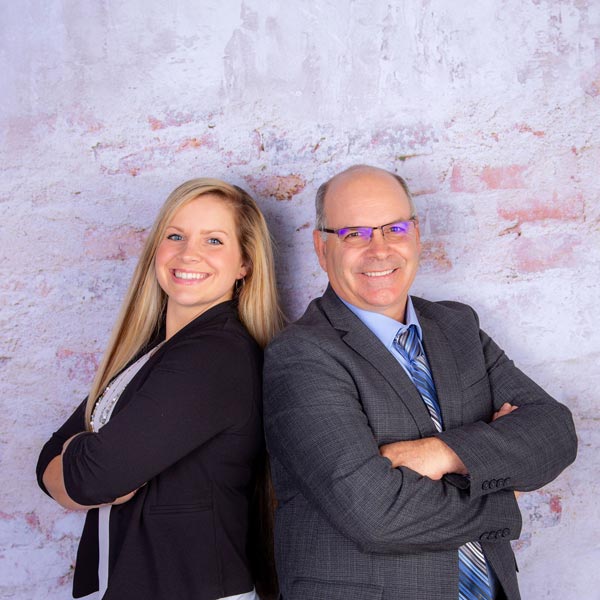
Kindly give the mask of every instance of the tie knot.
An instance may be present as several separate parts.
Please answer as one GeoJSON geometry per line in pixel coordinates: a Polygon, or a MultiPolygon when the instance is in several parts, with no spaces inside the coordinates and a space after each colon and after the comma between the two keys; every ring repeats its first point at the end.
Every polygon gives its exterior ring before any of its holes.
{"type": "Polygon", "coordinates": [[[399,351],[403,353],[410,362],[413,362],[420,354],[420,346],[417,328],[413,323],[404,329],[399,331],[395,338],[394,342],[399,351]]]}

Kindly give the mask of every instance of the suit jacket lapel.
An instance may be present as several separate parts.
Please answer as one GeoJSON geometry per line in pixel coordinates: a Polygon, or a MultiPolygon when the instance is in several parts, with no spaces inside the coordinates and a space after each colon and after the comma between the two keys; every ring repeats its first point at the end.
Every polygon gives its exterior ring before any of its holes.
{"type": "Polygon", "coordinates": [[[421,313],[416,302],[415,307],[423,333],[423,344],[434,382],[439,403],[441,410],[444,430],[460,426],[462,422],[461,393],[461,387],[456,363],[450,343],[437,322],[421,313]]]}
{"type": "Polygon", "coordinates": [[[418,391],[402,367],[380,341],[339,299],[329,285],[322,299],[322,307],[334,327],[341,332],[342,338],[345,343],[373,366],[392,387],[396,392],[400,400],[410,412],[422,437],[432,436],[435,432],[435,428],[424,403],[418,391]]]}

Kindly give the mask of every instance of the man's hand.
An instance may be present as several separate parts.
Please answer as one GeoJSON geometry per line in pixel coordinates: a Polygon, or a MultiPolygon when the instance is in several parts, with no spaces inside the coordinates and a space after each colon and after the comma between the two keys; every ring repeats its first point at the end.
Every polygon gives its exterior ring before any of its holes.
{"type": "Polygon", "coordinates": [[[492,418],[492,422],[518,409],[518,406],[512,405],[506,402],[501,406],[499,410],[494,413],[492,418]]]}
{"type": "Polygon", "coordinates": [[[414,440],[397,442],[380,446],[380,454],[390,460],[394,468],[403,466],[431,479],[438,480],[448,473],[467,474],[467,469],[456,453],[440,439],[436,437],[431,437],[414,440]]]}

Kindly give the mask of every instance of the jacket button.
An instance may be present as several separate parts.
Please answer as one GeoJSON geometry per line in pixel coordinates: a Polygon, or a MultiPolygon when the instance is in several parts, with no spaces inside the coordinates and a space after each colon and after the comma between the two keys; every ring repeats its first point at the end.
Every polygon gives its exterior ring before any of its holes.
{"type": "Polygon", "coordinates": [[[489,480],[488,482],[487,480],[482,483],[482,488],[483,490],[487,490],[489,487],[489,480]]]}
{"type": "Polygon", "coordinates": [[[495,479],[493,479],[489,481],[489,488],[492,489],[496,488],[497,482],[495,479]]]}
{"type": "Polygon", "coordinates": [[[510,533],[510,529],[508,528],[506,528],[502,530],[502,537],[507,537],[510,533]]]}
{"type": "Polygon", "coordinates": [[[500,478],[496,480],[497,487],[500,488],[504,486],[505,484],[505,480],[506,479],[500,478]]]}
{"type": "Polygon", "coordinates": [[[483,532],[479,537],[480,540],[484,541],[488,539],[489,539],[489,533],[487,532],[483,532]]]}
{"type": "Polygon", "coordinates": [[[504,481],[504,485],[507,486],[510,484],[510,477],[506,477],[504,481]]]}

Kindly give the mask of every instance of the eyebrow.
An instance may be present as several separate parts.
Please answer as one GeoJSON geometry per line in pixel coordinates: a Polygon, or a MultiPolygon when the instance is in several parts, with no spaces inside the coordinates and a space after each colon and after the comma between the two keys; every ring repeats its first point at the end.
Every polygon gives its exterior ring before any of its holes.
{"type": "MultiPolygon", "coordinates": [[[[225,230],[213,229],[203,229],[205,230],[200,230],[200,233],[204,234],[211,233],[219,233],[227,236],[231,235],[226,231],[225,230]]],[[[185,230],[175,225],[169,225],[168,224],[167,229],[174,229],[178,231],[182,232],[185,230]]]]}

